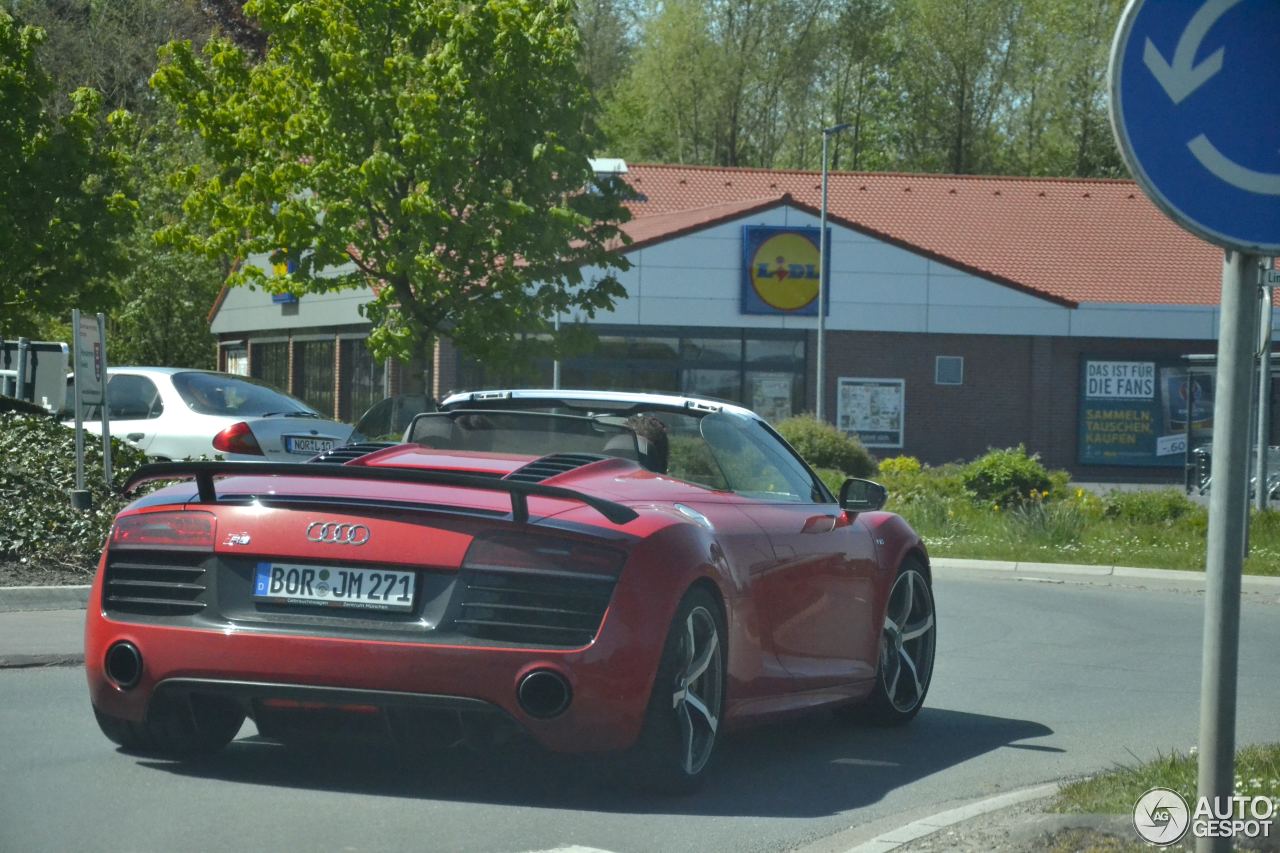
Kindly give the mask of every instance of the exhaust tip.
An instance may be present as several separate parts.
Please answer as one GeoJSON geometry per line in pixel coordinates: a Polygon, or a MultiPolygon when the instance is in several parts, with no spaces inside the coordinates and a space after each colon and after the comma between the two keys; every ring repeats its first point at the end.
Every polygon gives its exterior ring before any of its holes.
{"type": "Polygon", "coordinates": [[[572,691],[566,679],[560,674],[550,669],[540,669],[529,673],[522,678],[517,689],[517,699],[521,708],[532,717],[539,719],[550,719],[563,713],[568,707],[572,699],[572,691]]]}
{"type": "Polygon", "coordinates": [[[129,689],[135,686],[140,680],[143,669],[141,654],[132,643],[122,641],[115,644],[109,648],[105,657],[104,668],[105,674],[114,684],[122,689],[129,689]]]}

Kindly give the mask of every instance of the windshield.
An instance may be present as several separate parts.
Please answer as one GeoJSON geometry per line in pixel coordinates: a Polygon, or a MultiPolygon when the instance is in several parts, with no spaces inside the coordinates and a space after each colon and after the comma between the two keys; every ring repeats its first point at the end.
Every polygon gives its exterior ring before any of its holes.
{"type": "Polygon", "coordinates": [[[270,415],[283,415],[303,417],[320,417],[319,413],[302,401],[261,382],[247,378],[214,373],[192,371],[174,374],[172,378],[174,387],[187,405],[194,411],[201,414],[246,417],[258,417],[270,415]]]}

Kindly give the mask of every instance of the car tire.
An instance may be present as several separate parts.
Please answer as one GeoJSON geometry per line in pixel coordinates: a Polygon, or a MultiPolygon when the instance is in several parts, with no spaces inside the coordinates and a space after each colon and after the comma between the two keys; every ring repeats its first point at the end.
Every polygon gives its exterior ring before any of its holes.
{"type": "Polygon", "coordinates": [[[94,713],[101,731],[107,738],[128,751],[157,756],[180,757],[212,754],[224,748],[238,733],[245,719],[245,712],[235,703],[213,697],[194,696],[185,698],[157,696],[153,699],[144,722],[134,722],[109,715],[94,707],[94,713]]]}
{"type": "Polygon", "coordinates": [[[667,634],[640,736],[626,763],[632,781],[643,789],[667,795],[681,795],[694,792],[704,779],[718,739],[726,681],[725,628],[723,615],[715,598],[705,589],[693,588],[683,597],[667,634]]]}
{"type": "Polygon", "coordinates": [[[859,704],[839,709],[837,715],[849,720],[889,726],[905,724],[914,719],[923,705],[931,682],[936,649],[936,612],[929,575],[919,558],[908,557],[899,568],[890,592],[880,639],[875,685],[870,695],[859,704]]]}

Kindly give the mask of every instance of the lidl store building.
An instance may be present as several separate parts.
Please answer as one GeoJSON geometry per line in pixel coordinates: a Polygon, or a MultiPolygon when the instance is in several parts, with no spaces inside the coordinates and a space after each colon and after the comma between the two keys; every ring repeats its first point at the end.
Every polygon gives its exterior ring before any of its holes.
{"type": "MultiPolygon", "coordinates": [[[[1185,355],[1215,352],[1222,252],[1173,226],[1130,181],[843,173],[830,176],[825,388],[816,388],[820,177],[817,173],[631,164],[622,176],[637,193],[627,230],[630,269],[618,276],[628,296],[589,323],[598,340],[593,351],[562,364],[562,387],[692,392],[740,402],[773,419],[815,410],[821,392],[827,417],[882,457],[909,454],[936,465],[1019,443],[1082,479],[1181,480],[1184,438],[1201,439],[1212,429],[1213,375],[1201,367],[1189,376],[1185,355]]],[[[410,363],[376,363],[364,343],[369,329],[358,308],[372,297],[367,288],[282,301],[268,293],[239,288],[224,291],[210,314],[222,368],[263,378],[342,418],[353,420],[383,396],[497,386],[507,382],[502,365],[478,365],[442,345],[410,363]]],[[[532,384],[550,387],[553,367],[547,361],[532,384]]]]}

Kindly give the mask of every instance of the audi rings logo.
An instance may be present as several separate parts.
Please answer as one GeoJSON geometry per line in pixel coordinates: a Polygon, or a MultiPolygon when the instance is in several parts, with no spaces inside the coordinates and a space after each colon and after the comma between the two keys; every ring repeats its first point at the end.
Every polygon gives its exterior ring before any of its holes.
{"type": "Polygon", "coordinates": [[[365,525],[328,522],[311,522],[306,529],[306,536],[309,541],[318,543],[360,545],[366,544],[371,537],[370,530],[365,525]]]}

